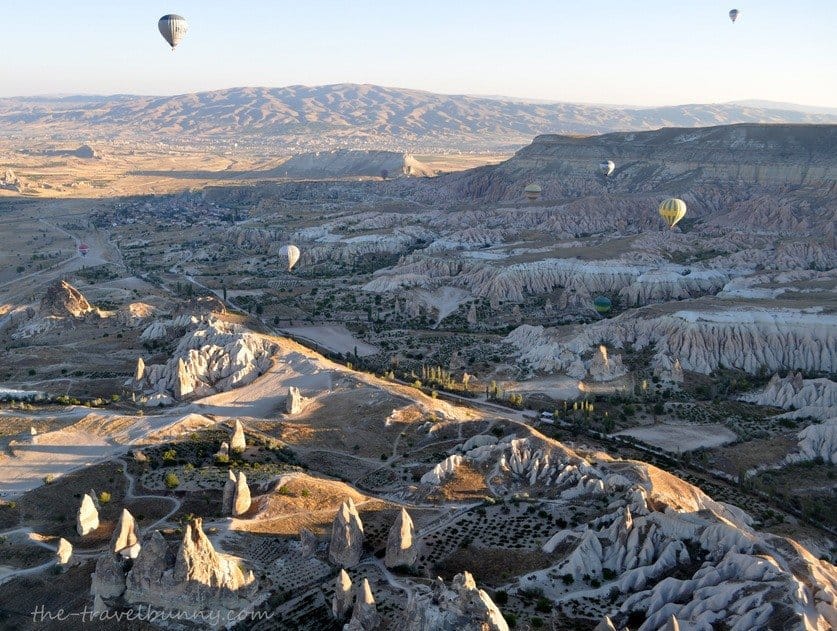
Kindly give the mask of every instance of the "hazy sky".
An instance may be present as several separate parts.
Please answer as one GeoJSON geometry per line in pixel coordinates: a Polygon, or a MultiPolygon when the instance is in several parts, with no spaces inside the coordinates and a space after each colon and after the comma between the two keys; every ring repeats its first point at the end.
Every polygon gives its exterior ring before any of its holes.
{"type": "Polygon", "coordinates": [[[724,101],[755,98],[837,107],[837,0],[754,0],[737,6],[742,13],[734,26],[726,16],[732,1],[700,0],[423,0],[419,2],[351,0],[72,0],[2,0],[0,96],[66,93],[121,93],[170,94],[243,86],[274,86],[350,82],[414,88],[446,93],[505,95],[567,101],[649,105],[724,101]],[[186,39],[173,54],[157,32],[157,18],[169,12],[184,14],[191,27],[186,39]]]}

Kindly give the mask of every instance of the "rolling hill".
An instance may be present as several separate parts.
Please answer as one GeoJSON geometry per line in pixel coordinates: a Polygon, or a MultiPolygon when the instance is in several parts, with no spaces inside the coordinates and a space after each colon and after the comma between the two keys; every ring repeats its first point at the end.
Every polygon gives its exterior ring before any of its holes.
{"type": "Polygon", "coordinates": [[[592,135],[616,131],[649,130],[664,127],[695,127],[739,123],[837,123],[835,113],[750,105],[745,103],[705,104],[633,108],[437,94],[422,91],[353,84],[319,86],[293,86],[278,88],[249,87],[163,97],[119,95],[109,96],[25,97],[0,99],[0,131],[24,138],[76,139],[141,138],[173,142],[235,142],[269,148],[284,145],[294,150],[341,148],[359,149],[509,151],[529,143],[534,136],[547,133],[592,135]]]}

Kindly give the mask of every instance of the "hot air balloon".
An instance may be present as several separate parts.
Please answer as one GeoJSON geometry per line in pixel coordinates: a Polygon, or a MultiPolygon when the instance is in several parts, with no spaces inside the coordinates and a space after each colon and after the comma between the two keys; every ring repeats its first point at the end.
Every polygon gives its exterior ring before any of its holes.
{"type": "Polygon", "coordinates": [[[739,10],[737,9],[733,9],[729,11],[729,18],[734,24],[739,14],[739,10]]]}
{"type": "Polygon", "coordinates": [[[290,271],[295,265],[298,261],[300,257],[300,251],[298,247],[294,245],[288,245],[282,247],[279,253],[281,257],[287,258],[288,262],[288,270],[290,271]]]}
{"type": "Polygon", "coordinates": [[[662,202],[659,208],[659,214],[665,221],[670,228],[672,228],[686,215],[687,209],[686,204],[681,199],[671,198],[662,202]]]}
{"type": "Polygon", "coordinates": [[[606,160],[599,163],[599,169],[602,174],[606,177],[610,175],[615,169],[615,163],[610,160],[606,160]]]}
{"type": "Polygon", "coordinates": [[[594,306],[596,311],[600,314],[605,314],[609,312],[612,307],[612,303],[610,299],[605,296],[599,295],[594,300],[594,306]]]}
{"type": "Polygon", "coordinates": [[[536,183],[528,184],[524,189],[524,194],[529,201],[536,201],[541,197],[542,189],[540,185],[536,183]]]}
{"type": "Polygon", "coordinates": [[[86,257],[89,251],[89,245],[83,242],[78,245],[78,250],[82,257],[86,257]]]}
{"type": "Polygon", "coordinates": [[[184,38],[188,30],[188,25],[185,19],[181,16],[174,14],[167,14],[158,20],[158,28],[163,37],[169,44],[173,51],[184,38]]]}

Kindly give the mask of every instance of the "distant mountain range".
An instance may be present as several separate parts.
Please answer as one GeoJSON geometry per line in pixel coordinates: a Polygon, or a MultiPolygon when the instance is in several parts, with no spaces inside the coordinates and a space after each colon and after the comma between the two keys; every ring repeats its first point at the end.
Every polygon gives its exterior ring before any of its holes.
{"type": "Polygon", "coordinates": [[[509,98],[448,95],[370,85],[340,84],[312,87],[240,88],[164,97],[120,95],[95,96],[24,97],[0,99],[0,131],[23,138],[78,139],[138,138],[176,143],[223,142],[261,146],[277,152],[335,148],[390,149],[412,152],[442,150],[510,151],[527,144],[537,135],[547,133],[592,135],[616,131],[649,130],[664,127],[696,127],[748,122],[769,123],[837,123],[837,111],[824,108],[754,102],[648,107],[632,107],[536,102],[509,98]]]}

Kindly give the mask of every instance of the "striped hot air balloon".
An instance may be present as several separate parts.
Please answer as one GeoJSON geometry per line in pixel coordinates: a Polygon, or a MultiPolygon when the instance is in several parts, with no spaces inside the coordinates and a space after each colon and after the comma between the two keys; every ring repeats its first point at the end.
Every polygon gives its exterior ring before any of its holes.
{"type": "Polygon", "coordinates": [[[686,215],[687,209],[685,202],[677,198],[671,198],[662,202],[659,207],[659,214],[665,221],[670,228],[672,228],[686,215]]]}
{"type": "Polygon", "coordinates": [[[183,40],[188,30],[188,25],[185,18],[179,15],[173,14],[167,14],[160,18],[158,22],[158,28],[161,34],[171,47],[173,51],[179,43],[183,40]]]}
{"type": "Polygon", "coordinates": [[[530,201],[536,201],[541,197],[542,189],[540,185],[536,183],[528,184],[524,189],[524,194],[526,198],[530,201]]]}
{"type": "Polygon", "coordinates": [[[739,14],[739,10],[737,9],[733,9],[729,11],[729,18],[734,24],[739,14]]]}

